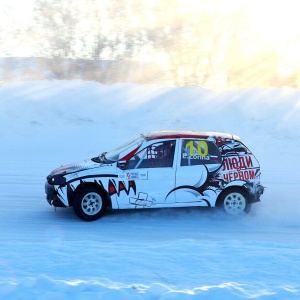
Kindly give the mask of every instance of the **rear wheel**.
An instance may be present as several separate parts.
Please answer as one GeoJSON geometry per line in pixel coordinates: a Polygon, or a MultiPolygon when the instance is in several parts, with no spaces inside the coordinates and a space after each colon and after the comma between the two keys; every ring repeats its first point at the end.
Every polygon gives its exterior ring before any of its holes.
{"type": "Polygon", "coordinates": [[[85,187],[87,188],[82,188],[77,194],[74,199],[73,208],[76,215],[80,218],[85,221],[93,221],[99,219],[104,213],[106,209],[106,204],[105,200],[102,196],[98,189],[91,187],[85,187]]]}
{"type": "Polygon", "coordinates": [[[222,193],[218,201],[218,206],[223,208],[224,211],[229,214],[235,216],[240,215],[244,213],[248,213],[250,211],[251,207],[251,203],[250,203],[248,194],[243,190],[239,188],[230,188],[222,193]]]}

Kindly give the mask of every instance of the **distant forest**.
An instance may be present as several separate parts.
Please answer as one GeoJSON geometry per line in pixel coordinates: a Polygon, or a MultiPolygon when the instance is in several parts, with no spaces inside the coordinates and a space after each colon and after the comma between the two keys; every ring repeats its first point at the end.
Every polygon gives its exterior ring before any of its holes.
{"type": "MultiPolygon", "coordinates": [[[[262,86],[287,86],[300,88],[300,66],[293,63],[286,54],[275,48],[256,32],[251,29],[249,13],[242,4],[233,9],[226,9],[226,1],[191,1],[167,0],[161,1],[115,0],[106,1],[100,0],[34,0],[32,20],[25,27],[8,29],[5,36],[0,36],[1,49],[0,54],[0,81],[42,79],[74,79],[91,80],[107,83],[123,82],[156,83],[181,86],[200,86],[208,88],[227,89],[262,86]],[[13,37],[19,48],[30,46],[33,50],[29,58],[10,57],[11,49],[6,42],[8,37],[13,37]]],[[[294,46],[290,44],[285,48],[294,46]]]]}
{"type": "Polygon", "coordinates": [[[121,82],[148,83],[160,83],[164,80],[162,70],[160,70],[158,65],[147,63],[130,61],[114,60],[96,60],[74,59],[62,58],[58,57],[54,58],[47,58],[43,57],[37,58],[11,57],[7,58],[0,58],[0,83],[18,80],[65,80],[76,79],[88,81],[97,81],[105,84],[109,84],[121,82]]]}

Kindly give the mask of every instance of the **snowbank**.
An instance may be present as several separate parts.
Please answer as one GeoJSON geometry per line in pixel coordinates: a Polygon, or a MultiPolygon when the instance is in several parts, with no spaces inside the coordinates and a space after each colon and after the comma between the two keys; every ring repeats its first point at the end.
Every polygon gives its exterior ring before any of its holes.
{"type": "Polygon", "coordinates": [[[122,84],[108,86],[93,82],[69,81],[38,81],[13,83],[0,87],[0,138],[1,142],[0,171],[1,226],[0,233],[0,297],[7,299],[111,299],[298,299],[300,295],[299,276],[300,272],[299,175],[297,158],[300,133],[300,91],[291,89],[261,88],[218,93],[195,87],[166,88],[161,86],[122,84]],[[194,209],[111,212],[97,222],[85,223],[75,217],[72,209],[58,209],[56,213],[46,202],[43,187],[45,178],[51,170],[61,165],[91,157],[115,147],[142,132],[171,129],[221,131],[238,135],[253,152],[261,163],[262,173],[262,183],[267,187],[261,203],[255,204],[248,217],[234,220],[211,211],[194,209]]]}

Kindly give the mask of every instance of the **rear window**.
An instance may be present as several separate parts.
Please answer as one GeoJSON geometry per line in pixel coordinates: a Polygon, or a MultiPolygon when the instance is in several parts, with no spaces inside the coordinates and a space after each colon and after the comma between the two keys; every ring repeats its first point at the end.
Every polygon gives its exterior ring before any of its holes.
{"type": "Polygon", "coordinates": [[[188,166],[208,164],[219,164],[223,161],[219,150],[217,146],[211,141],[195,139],[182,139],[181,156],[181,166],[188,166]]]}

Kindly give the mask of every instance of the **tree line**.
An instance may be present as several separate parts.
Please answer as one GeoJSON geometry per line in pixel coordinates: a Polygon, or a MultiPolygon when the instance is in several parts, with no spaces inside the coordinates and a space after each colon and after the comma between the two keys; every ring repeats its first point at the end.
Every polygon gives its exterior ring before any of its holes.
{"type": "MultiPolygon", "coordinates": [[[[46,58],[56,62],[62,59],[76,60],[80,62],[87,61],[94,71],[89,77],[93,80],[103,81],[104,71],[116,75],[116,81],[122,80],[122,69],[121,64],[134,66],[144,64],[143,69],[137,68],[137,77],[141,82],[156,81],[177,85],[196,85],[205,87],[234,88],[257,86],[285,86],[300,87],[300,69],[289,65],[285,58],[276,50],[263,44],[260,36],[250,31],[249,20],[245,6],[241,5],[235,9],[223,11],[215,6],[212,10],[212,0],[195,1],[169,0],[157,1],[123,0],[34,0],[34,18],[26,33],[36,46],[33,56],[46,58]],[[280,72],[280,66],[288,68],[289,72],[283,76],[280,72]],[[103,68],[103,63],[110,64],[110,68],[103,68]],[[196,2],[197,6],[192,5],[196,2]]],[[[66,64],[71,78],[79,69],[70,68],[70,64],[66,64]]],[[[64,69],[64,63],[59,66],[64,69]]],[[[54,63],[55,68],[59,67],[54,63]]]]}

